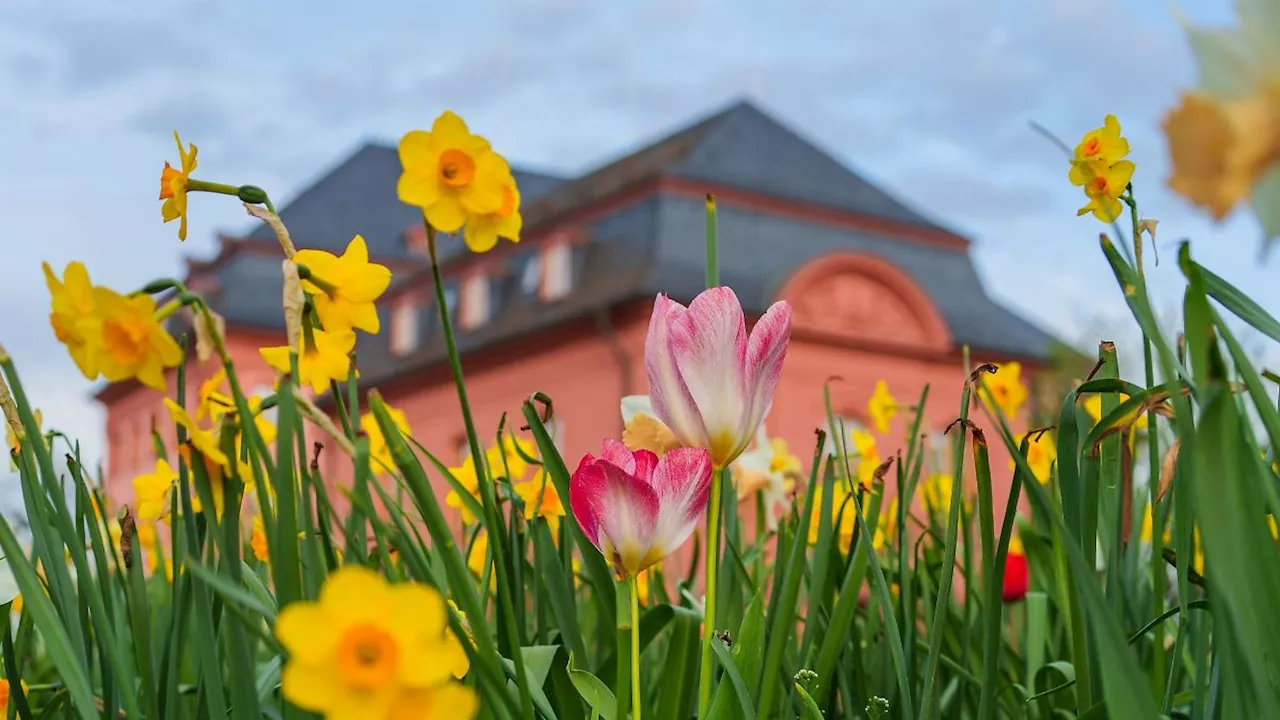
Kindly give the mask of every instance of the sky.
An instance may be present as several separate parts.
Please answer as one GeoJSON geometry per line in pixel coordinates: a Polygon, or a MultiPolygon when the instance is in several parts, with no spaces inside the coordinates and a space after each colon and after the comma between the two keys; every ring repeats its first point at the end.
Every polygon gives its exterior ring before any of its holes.
{"type": "MultiPolygon", "coordinates": [[[[526,0],[457,3],[369,2],[326,5],[289,0],[260,3],[201,0],[61,2],[5,0],[0,15],[0,340],[17,363],[27,391],[50,425],[82,439],[87,460],[102,452],[103,418],[84,379],[52,336],[40,263],[86,262],[94,281],[126,291],[161,276],[181,276],[184,256],[209,256],[219,232],[242,233],[252,226],[237,202],[217,196],[192,196],[189,240],[179,244],[175,225],[162,225],[156,193],[163,161],[177,162],[171,131],[198,145],[202,179],[261,185],[281,204],[365,141],[393,142],[408,129],[425,128],[445,108],[457,111],[517,166],[578,174],[741,98],[750,99],[864,176],[973,241],[973,253],[989,293],[1064,339],[1087,349],[1101,339],[1134,338],[1132,323],[1096,241],[1103,225],[1075,215],[1083,196],[1067,182],[1062,152],[1029,128],[1033,120],[1072,143],[1109,113],[1118,115],[1131,142],[1141,214],[1159,219],[1160,265],[1148,271],[1159,307],[1176,309],[1183,285],[1174,258],[1177,241],[1190,237],[1196,257],[1274,312],[1280,304],[1275,262],[1261,264],[1257,221],[1242,211],[1219,227],[1166,191],[1167,157],[1159,121],[1196,79],[1191,56],[1170,5],[1162,0],[899,0],[892,2],[793,0],[789,2],[526,0]]],[[[1231,24],[1230,0],[1182,0],[1181,12],[1196,24],[1231,24]]]]}

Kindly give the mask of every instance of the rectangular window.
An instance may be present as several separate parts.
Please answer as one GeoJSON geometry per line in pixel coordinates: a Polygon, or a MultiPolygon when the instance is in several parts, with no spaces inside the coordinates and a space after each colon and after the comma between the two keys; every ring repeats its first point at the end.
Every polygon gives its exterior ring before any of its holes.
{"type": "Polygon", "coordinates": [[[561,242],[550,246],[544,251],[542,261],[543,267],[542,298],[546,301],[553,301],[564,297],[572,290],[572,247],[567,243],[561,242]]]}
{"type": "Polygon", "coordinates": [[[475,275],[465,280],[463,286],[463,295],[461,305],[461,326],[465,329],[475,329],[485,324],[489,318],[490,306],[489,279],[483,275],[475,275]]]}
{"type": "Polygon", "coordinates": [[[396,355],[405,355],[417,348],[419,344],[419,335],[418,308],[412,299],[405,298],[395,305],[392,311],[392,322],[390,342],[392,352],[396,355]]]}

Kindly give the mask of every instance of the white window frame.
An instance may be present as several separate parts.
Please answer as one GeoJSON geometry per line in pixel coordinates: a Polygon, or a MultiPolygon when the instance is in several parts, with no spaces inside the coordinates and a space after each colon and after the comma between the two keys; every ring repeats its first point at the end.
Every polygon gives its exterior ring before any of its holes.
{"type": "Polygon", "coordinates": [[[545,248],[540,259],[542,282],[541,296],[544,301],[554,301],[565,297],[572,291],[573,279],[573,262],[572,245],[564,240],[552,244],[545,248]]]}
{"type": "Polygon", "coordinates": [[[403,298],[393,306],[391,317],[391,326],[390,349],[394,355],[401,356],[408,354],[418,347],[420,341],[418,315],[419,310],[416,304],[409,298],[403,298]]]}
{"type": "Polygon", "coordinates": [[[488,320],[491,312],[490,301],[489,278],[482,274],[476,274],[464,279],[461,285],[461,304],[459,310],[459,322],[462,328],[470,330],[483,326],[488,320]]]}

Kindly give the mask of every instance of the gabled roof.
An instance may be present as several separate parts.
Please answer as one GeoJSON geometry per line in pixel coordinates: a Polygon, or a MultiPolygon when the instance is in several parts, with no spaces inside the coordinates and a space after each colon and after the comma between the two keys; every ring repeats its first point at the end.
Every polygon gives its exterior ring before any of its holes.
{"type": "MultiPolygon", "coordinates": [[[[722,206],[722,280],[736,289],[748,313],[761,313],[798,268],[827,253],[851,251],[876,255],[902,269],[927,293],[945,320],[954,341],[990,353],[1047,359],[1053,338],[988,297],[969,255],[968,241],[886,193],[749,102],[739,102],[572,180],[515,169],[524,199],[525,244],[503,244],[488,260],[504,273],[493,281],[491,318],[482,328],[458,333],[464,352],[486,347],[620,303],[664,292],[685,301],[702,289],[703,208],[699,196],[673,187],[734,190],[807,210],[788,213],[743,201],[722,206]],[[574,250],[574,293],[550,304],[518,291],[518,273],[535,250],[539,232],[563,226],[569,218],[591,241],[574,250]],[[807,212],[816,209],[874,221],[840,225],[807,212]]],[[[420,212],[399,202],[395,190],[401,167],[394,147],[372,144],[362,147],[282,208],[281,215],[298,245],[340,251],[354,234],[363,234],[374,257],[409,259],[404,234],[421,224],[420,212]]],[[[241,253],[215,267],[222,290],[213,304],[230,322],[266,328],[281,327],[279,259],[241,253]]],[[[389,352],[389,324],[383,307],[385,332],[375,337],[360,336],[359,350],[364,383],[374,384],[443,360],[443,346],[429,314],[424,314],[420,348],[403,358],[389,352]]],[[[448,242],[440,248],[442,261],[467,254],[462,242],[448,242]]],[[[396,285],[420,283],[423,273],[397,276],[396,285]]],[[[251,236],[271,239],[270,230],[258,226],[251,236]]]]}

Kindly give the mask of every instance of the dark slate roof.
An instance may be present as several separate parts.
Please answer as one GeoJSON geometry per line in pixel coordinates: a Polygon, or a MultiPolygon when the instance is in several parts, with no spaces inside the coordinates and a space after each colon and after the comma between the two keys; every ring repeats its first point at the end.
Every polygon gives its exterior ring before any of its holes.
{"type": "MultiPolygon", "coordinates": [[[[404,233],[421,222],[421,211],[399,201],[396,188],[401,169],[397,148],[373,143],[361,147],[280,209],[280,215],[296,245],[341,252],[355,234],[365,237],[371,255],[388,258],[405,256],[404,233]]],[[[560,184],[563,179],[513,167],[513,173],[524,196],[532,201],[560,184]]],[[[274,241],[274,234],[265,224],[257,223],[249,236],[274,241]]]]}
{"type": "MultiPolygon", "coordinates": [[[[543,174],[515,171],[523,193],[526,232],[556,224],[565,214],[662,178],[702,181],[884,219],[934,232],[951,232],[881,190],[750,103],[740,102],[577,178],[564,180],[543,174]]],[[[844,250],[875,254],[902,269],[927,292],[943,316],[957,345],[967,344],[979,351],[1047,359],[1052,337],[988,297],[967,251],[800,220],[725,204],[720,217],[722,280],[736,289],[748,312],[762,312],[796,270],[819,255],[844,250]]],[[[685,301],[702,289],[704,210],[698,198],[663,194],[620,207],[583,227],[592,242],[574,251],[574,292],[566,298],[547,304],[521,290],[519,276],[534,247],[503,245],[505,275],[492,280],[491,319],[480,329],[458,332],[463,352],[518,337],[615,304],[664,292],[685,301]]],[[[421,221],[417,211],[399,202],[394,191],[400,168],[395,148],[367,144],[283,208],[281,214],[298,245],[340,250],[357,231],[365,237],[374,256],[404,257],[404,232],[421,221]]],[[[217,270],[223,289],[214,306],[232,322],[271,328],[281,327],[279,259],[240,253],[217,270]]],[[[361,334],[358,348],[364,383],[371,385],[443,360],[443,344],[431,309],[420,312],[420,348],[406,357],[394,357],[388,349],[389,331],[372,338],[361,334]]],[[[442,260],[466,251],[460,241],[442,244],[442,260]]],[[[270,230],[260,226],[251,234],[270,239],[270,230]]],[[[420,281],[418,277],[396,277],[396,283],[420,281]]]]}

